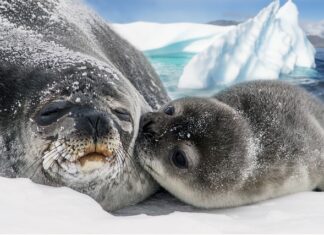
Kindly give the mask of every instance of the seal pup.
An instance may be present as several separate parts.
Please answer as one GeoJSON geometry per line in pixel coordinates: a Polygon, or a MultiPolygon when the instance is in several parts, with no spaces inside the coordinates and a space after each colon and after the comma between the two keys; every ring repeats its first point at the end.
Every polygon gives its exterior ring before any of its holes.
{"type": "Polygon", "coordinates": [[[27,177],[38,183],[56,186],[67,186],[89,195],[101,204],[104,209],[110,211],[139,202],[155,192],[158,187],[155,181],[134,160],[134,146],[138,133],[140,114],[156,109],[168,101],[168,97],[157,75],[143,55],[115,33],[106,22],[78,1],[62,0],[52,0],[32,1],[18,0],[12,1],[2,0],[0,4],[0,176],[13,177],[27,177]]]}
{"type": "Polygon", "coordinates": [[[183,98],[171,102],[157,112],[148,113],[142,116],[139,155],[141,163],[160,185],[184,202],[202,208],[217,208],[238,206],[297,192],[324,188],[324,104],[301,88],[278,81],[254,81],[233,86],[209,98],[183,98]]]}

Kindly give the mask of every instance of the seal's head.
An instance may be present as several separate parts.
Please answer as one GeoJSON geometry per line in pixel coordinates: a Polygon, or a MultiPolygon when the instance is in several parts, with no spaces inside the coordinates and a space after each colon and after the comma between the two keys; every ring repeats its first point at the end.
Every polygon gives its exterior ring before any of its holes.
{"type": "Polygon", "coordinates": [[[55,0],[31,1],[26,4],[25,0],[7,1],[0,1],[0,156],[0,176],[27,177],[38,183],[57,186],[67,186],[89,195],[97,201],[107,210],[113,210],[139,202],[157,190],[157,185],[149,175],[134,160],[134,147],[137,136],[141,114],[158,107],[168,99],[165,91],[155,72],[142,54],[135,49],[113,31],[106,22],[78,1],[72,0],[55,0]]]}
{"type": "Polygon", "coordinates": [[[243,181],[247,173],[246,169],[250,167],[250,159],[247,158],[250,147],[249,133],[245,119],[231,107],[213,98],[185,98],[173,101],[157,112],[149,113],[142,116],[139,155],[141,163],[146,170],[166,189],[183,201],[199,207],[215,207],[214,201],[218,199],[217,206],[222,206],[222,197],[239,186],[239,182],[243,181]]]}
{"type": "Polygon", "coordinates": [[[44,72],[44,70],[7,67],[2,66],[1,73],[0,123],[2,136],[0,142],[4,143],[5,148],[1,150],[2,158],[2,171],[8,176],[30,177],[35,182],[53,185],[65,185],[90,195],[98,201],[108,210],[116,209],[127,200],[144,196],[148,190],[153,192],[152,181],[144,172],[140,171],[133,159],[133,148],[137,135],[141,111],[150,109],[140,104],[145,104],[137,92],[118,74],[107,73],[107,70],[101,70],[88,64],[80,64],[68,69],[55,72],[44,72]],[[119,85],[119,81],[124,83],[119,85]],[[128,195],[125,200],[124,195],[128,195]]]}

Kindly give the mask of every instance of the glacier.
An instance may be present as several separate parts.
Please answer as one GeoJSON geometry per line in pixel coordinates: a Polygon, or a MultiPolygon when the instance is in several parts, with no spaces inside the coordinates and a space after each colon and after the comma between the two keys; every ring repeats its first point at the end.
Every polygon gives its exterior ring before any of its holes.
{"type": "Polygon", "coordinates": [[[305,34],[299,25],[298,18],[298,10],[295,4],[290,0],[288,0],[281,8],[279,0],[275,0],[262,10],[253,18],[233,28],[227,32],[213,39],[213,42],[193,57],[185,67],[178,83],[179,88],[201,89],[211,87],[216,84],[229,84],[233,82],[260,79],[278,79],[281,74],[290,74],[296,67],[315,68],[315,49],[308,40],[305,34]]]}
{"type": "Polygon", "coordinates": [[[179,42],[192,40],[195,44],[183,49],[188,52],[200,52],[213,42],[210,40],[225,33],[236,27],[234,26],[218,26],[205,24],[193,23],[173,23],[165,24],[161,23],[145,22],[138,21],[126,24],[116,24],[118,23],[111,24],[112,28],[121,36],[138,49],[144,51],[152,50],[168,46],[179,42]]]}

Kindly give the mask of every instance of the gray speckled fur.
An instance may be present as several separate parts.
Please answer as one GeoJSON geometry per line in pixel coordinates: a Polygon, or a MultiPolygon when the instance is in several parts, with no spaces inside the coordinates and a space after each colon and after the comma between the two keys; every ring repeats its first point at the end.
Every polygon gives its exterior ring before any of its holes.
{"type": "Polygon", "coordinates": [[[211,98],[185,98],[170,102],[175,108],[175,114],[171,117],[160,112],[148,114],[154,122],[153,130],[159,130],[155,142],[142,137],[142,164],[161,185],[180,199],[195,206],[209,208],[236,206],[255,202],[300,191],[312,190],[316,188],[324,190],[324,106],[322,102],[308,93],[304,89],[278,81],[255,81],[235,85],[217,94],[211,98]],[[175,168],[170,162],[169,157],[174,148],[180,148],[186,152],[189,162],[189,168],[184,170],[175,168]]]}
{"type": "Polygon", "coordinates": [[[258,139],[258,143],[260,147],[260,151],[257,157],[258,163],[270,168],[260,167],[255,175],[265,175],[259,178],[259,183],[271,182],[276,183],[280,186],[280,179],[286,179],[300,169],[298,164],[304,164],[310,174],[311,181],[313,182],[313,188],[320,187],[323,189],[324,171],[324,106],[322,102],[299,87],[276,81],[258,81],[235,86],[216,95],[215,98],[220,101],[239,111],[243,117],[247,120],[254,137],[258,139]],[[270,169],[274,166],[278,166],[279,170],[270,169]]]}
{"type": "MultiPolygon", "coordinates": [[[[78,1],[68,0],[43,0],[39,1],[29,0],[1,0],[0,5],[0,175],[11,177],[29,177],[36,182],[56,186],[67,186],[89,195],[99,202],[107,210],[113,210],[139,202],[151,194],[157,189],[157,185],[141,167],[133,160],[133,147],[138,131],[140,115],[145,112],[156,109],[169,100],[168,96],[157,75],[142,53],[137,50],[113,31],[107,23],[78,1]],[[32,121],[37,111],[45,104],[54,99],[64,99],[74,102],[80,98],[83,105],[105,113],[111,118],[113,127],[120,132],[121,143],[126,153],[122,156],[125,160],[121,167],[112,169],[104,169],[96,175],[72,177],[61,171],[55,176],[48,174],[39,164],[48,142],[44,140],[51,131],[43,131],[32,121]],[[120,122],[111,110],[118,105],[122,105],[132,114],[132,128],[120,122]],[[47,132],[46,136],[40,135],[42,131],[47,132]]],[[[56,133],[60,137],[78,138],[73,131],[73,124],[70,119],[63,119],[53,129],[52,134],[56,133]],[[65,126],[65,131],[59,131],[60,125],[65,126]]]]}

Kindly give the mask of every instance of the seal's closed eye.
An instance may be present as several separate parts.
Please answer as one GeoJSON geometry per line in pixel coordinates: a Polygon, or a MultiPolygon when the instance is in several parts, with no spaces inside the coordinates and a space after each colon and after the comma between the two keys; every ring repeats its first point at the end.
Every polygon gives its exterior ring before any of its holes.
{"type": "Polygon", "coordinates": [[[122,108],[118,108],[114,110],[114,112],[118,117],[120,120],[130,122],[131,120],[131,115],[126,109],[122,108]]]}
{"type": "Polygon", "coordinates": [[[51,124],[56,121],[61,117],[65,115],[70,109],[72,106],[73,105],[69,102],[65,101],[55,101],[45,105],[37,114],[35,119],[37,123],[38,124],[42,126],[46,126],[51,124]]]}

